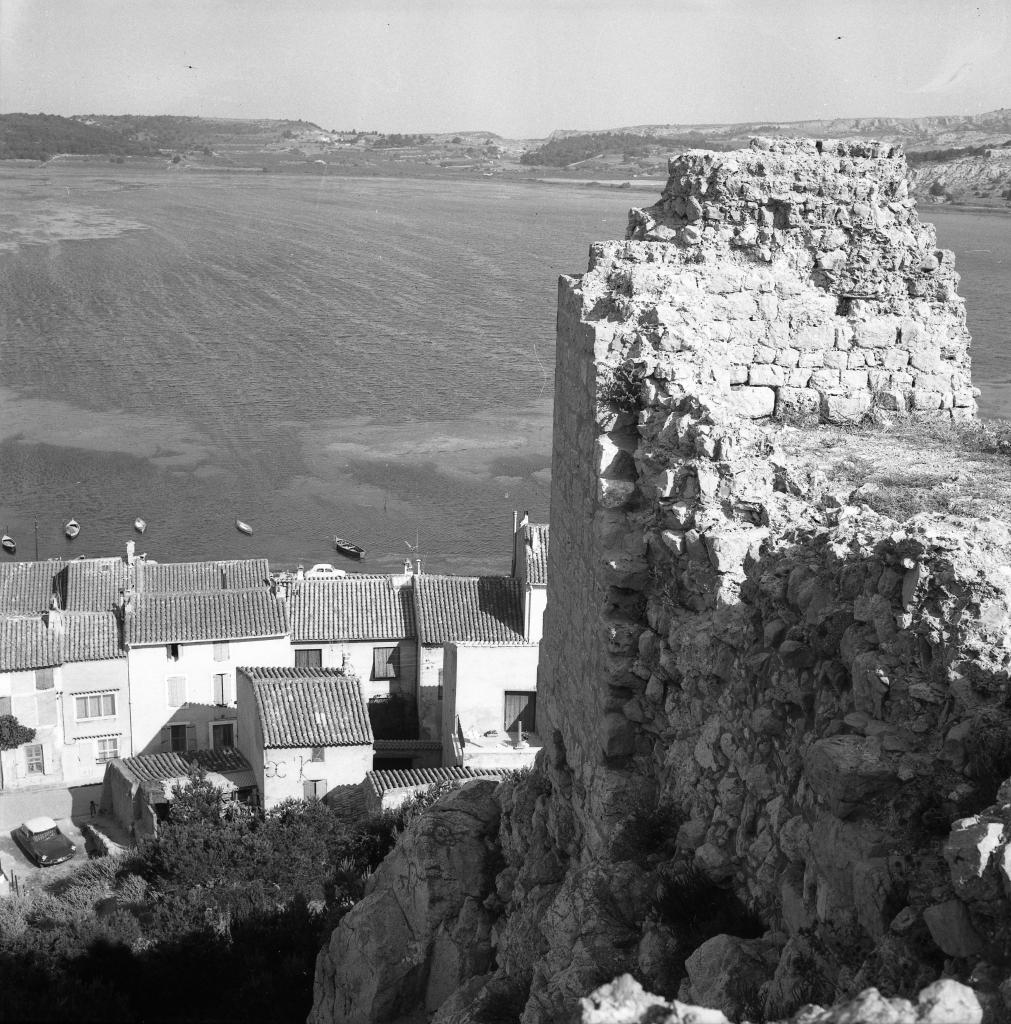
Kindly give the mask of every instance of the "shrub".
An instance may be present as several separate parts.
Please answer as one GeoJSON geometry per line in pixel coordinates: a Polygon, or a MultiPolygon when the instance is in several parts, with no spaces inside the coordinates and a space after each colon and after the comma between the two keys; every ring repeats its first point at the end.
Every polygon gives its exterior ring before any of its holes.
{"type": "Polygon", "coordinates": [[[612,405],[622,412],[634,413],[640,408],[642,385],[644,376],[641,368],[624,364],[620,364],[612,369],[604,369],[598,385],[598,398],[600,402],[612,405]]]}
{"type": "Polygon", "coordinates": [[[9,750],[14,749],[24,744],[33,742],[36,735],[35,729],[22,725],[14,715],[10,714],[0,715],[0,750],[9,750]]]}
{"type": "Polygon", "coordinates": [[[1011,774],[1011,729],[1008,724],[991,718],[981,718],[976,721],[972,736],[972,743],[967,745],[967,774],[976,784],[982,798],[988,803],[993,799],[997,789],[1011,774]]]}

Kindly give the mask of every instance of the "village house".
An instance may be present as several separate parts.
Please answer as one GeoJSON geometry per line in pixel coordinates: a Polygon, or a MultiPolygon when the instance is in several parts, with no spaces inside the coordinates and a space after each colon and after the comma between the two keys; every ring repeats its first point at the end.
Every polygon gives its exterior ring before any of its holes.
{"type": "Polygon", "coordinates": [[[495,768],[484,770],[460,767],[436,767],[423,769],[375,770],[368,772],[361,786],[364,792],[363,809],[366,813],[377,814],[390,810],[395,810],[409,800],[439,786],[448,785],[458,785],[477,778],[500,779],[504,773],[504,769],[495,768]]]}
{"type": "Polygon", "coordinates": [[[226,797],[245,803],[256,803],[257,795],[251,767],[236,749],[226,748],[218,750],[201,750],[185,753],[160,753],[113,759],[106,767],[100,803],[102,810],[111,813],[124,827],[138,837],[156,833],[158,822],[167,819],[175,787],[188,785],[193,769],[201,769],[209,782],[219,788],[226,797]]]}
{"type": "Polygon", "coordinates": [[[301,578],[293,581],[289,597],[292,640],[295,667],[345,668],[355,673],[361,682],[366,699],[405,696],[413,700],[417,682],[416,632],[410,574],[377,576],[347,575],[331,578],[301,578]]]}
{"type": "Polygon", "coordinates": [[[13,714],[22,725],[36,730],[34,741],[0,754],[0,787],[5,792],[35,787],[76,786],[100,782],[107,762],[131,750],[130,692],[127,665],[116,616],[111,612],[69,612],[53,607],[39,614],[0,616],[0,714],[13,714]]]}
{"type": "MultiPolygon", "coordinates": [[[[443,718],[455,719],[455,709],[444,709],[445,666],[446,645],[463,642],[481,644],[477,657],[467,660],[467,668],[481,676],[494,663],[503,647],[527,643],[524,631],[523,587],[519,579],[512,577],[472,577],[429,575],[421,574],[414,578],[415,612],[418,637],[418,709],[420,738],[443,741],[443,718]]],[[[460,695],[463,684],[458,672],[454,696],[460,695]]],[[[535,689],[535,680],[529,688],[535,689]]]]}
{"type": "Polygon", "coordinates": [[[265,810],[288,798],[325,799],[329,794],[360,783],[372,766],[373,734],[360,682],[338,669],[314,667],[241,667],[238,671],[238,748],[249,763],[265,810]]]}
{"type": "Polygon", "coordinates": [[[236,666],[242,664],[290,664],[292,655],[288,637],[288,617],[283,596],[265,587],[254,589],[151,593],[134,591],[126,595],[123,608],[124,634],[133,700],[134,748],[139,754],[237,746],[236,666]]]}

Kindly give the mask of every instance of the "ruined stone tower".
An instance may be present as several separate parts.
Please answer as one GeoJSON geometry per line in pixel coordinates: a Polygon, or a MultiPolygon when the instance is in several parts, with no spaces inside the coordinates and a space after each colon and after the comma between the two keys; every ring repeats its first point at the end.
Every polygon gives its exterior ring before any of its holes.
{"type": "MultiPolygon", "coordinates": [[[[538,682],[538,730],[546,744],[532,775],[463,787],[413,824],[319,957],[313,1023],[387,1021],[423,1004],[437,1024],[576,1022],[580,997],[625,971],[655,992],[722,1010],[732,1019],[779,1019],[806,1002],[831,1002],[874,985],[890,996],[910,996],[945,973],[972,983],[994,1012],[1011,1009],[1011,928],[1011,750],[1011,532],[1007,519],[1011,466],[957,448],[974,410],[964,313],[951,253],[939,250],[906,191],[904,159],[878,144],[759,139],[743,153],[690,152],[676,159],[659,204],[630,213],[628,239],[592,244],[587,274],[560,279],[548,600],[538,682]],[[906,459],[917,461],[916,475],[899,481],[906,459]]],[[[930,995],[922,1010],[885,1008],[898,1021],[930,1020],[930,995]]]]}

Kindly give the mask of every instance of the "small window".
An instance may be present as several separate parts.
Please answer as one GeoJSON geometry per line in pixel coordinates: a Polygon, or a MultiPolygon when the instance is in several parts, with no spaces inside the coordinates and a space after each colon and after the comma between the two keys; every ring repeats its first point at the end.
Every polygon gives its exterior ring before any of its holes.
{"type": "Polygon", "coordinates": [[[229,641],[222,641],[213,643],[213,661],[218,662],[226,661],[230,658],[229,641]]]}
{"type": "Polygon", "coordinates": [[[75,697],[76,715],[76,720],[80,722],[93,719],[113,717],[116,715],[116,695],[112,693],[81,696],[75,697]]]}
{"type": "Polygon", "coordinates": [[[326,780],[308,780],[304,781],[303,786],[304,798],[308,800],[321,800],[325,797],[327,790],[327,785],[326,780]]]}
{"type": "Polygon", "coordinates": [[[295,668],[322,667],[322,649],[295,649],[295,668]]]}
{"type": "Polygon", "coordinates": [[[46,668],[40,668],[35,670],[35,686],[36,690],[46,690],[54,688],[54,670],[51,666],[46,668]]]}
{"type": "Polygon", "coordinates": [[[12,714],[12,698],[9,696],[0,697],[0,715],[8,715],[12,714]]]}
{"type": "Polygon", "coordinates": [[[118,737],[106,737],[97,739],[97,749],[96,764],[104,764],[119,756],[118,744],[119,742],[118,737]]]}
{"type": "Polygon", "coordinates": [[[394,647],[374,647],[373,679],[378,680],[397,678],[398,649],[394,647]]]}
{"type": "Polygon", "coordinates": [[[172,676],[167,678],[167,699],[169,707],[179,707],[185,705],[187,698],[186,676],[172,676]]]}
{"type": "Polygon", "coordinates": [[[325,759],[325,755],[324,748],[321,746],[312,747],[311,762],[323,762],[325,759]]]}
{"type": "Polygon", "coordinates": [[[25,746],[26,769],[28,775],[41,774],[45,774],[44,757],[43,748],[42,744],[29,744],[25,746]]]}
{"type": "Polygon", "coordinates": [[[195,725],[188,724],[174,724],[163,728],[163,747],[173,752],[183,752],[196,749],[196,734],[195,725]]]}
{"type": "Polygon", "coordinates": [[[235,747],[235,736],[234,723],[213,723],[211,731],[212,735],[212,747],[216,750],[235,747]]]}
{"type": "Polygon", "coordinates": [[[173,661],[178,661],[180,656],[180,645],[177,643],[173,643],[166,646],[166,655],[168,660],[173,661]]]}
{"type": "Polygon", "coordinates": [[[221,706],[227,706],[232,700],[231,693],[230,676],[228,673],[214,674],[214,704],[221,706]]]}

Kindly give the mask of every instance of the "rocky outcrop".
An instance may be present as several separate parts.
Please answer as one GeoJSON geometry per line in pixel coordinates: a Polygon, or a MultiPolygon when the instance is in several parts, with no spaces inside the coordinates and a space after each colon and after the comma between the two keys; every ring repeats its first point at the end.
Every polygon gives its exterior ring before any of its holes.
{"type": "MultiPolygon", "coordinates": [[[[1011,684],[1011,531],[1005,521],[927,512],[901,521],[862,503],[860,489],[839,489],[854,467],[831,424],[869,423],[876,431],[912,421],[946,461],[974,407],[964,315],[950,253],[938,250],[906,194],[903,160],[886,146],[774,141],[734,154],[691,153],[672,163],[670,181],[658,206],[631,214],[628,240],[593,245],[588,274],[560,281],[549,592],[539,680],[539,732],[548,740],[534,772],[482,791],[480,827],[468,846],[478,876],[432,900],[427,877],[443,885],[445,848],[422,838],[472,797],[453,797],[407,835],[319,959],[314,1020],[390,1021],[407,1006],[426,1006],[441,1024],[517,1019],[529,1024],[580,1020],[580,997],[625,971],[665,1000],[700,1004],[731,1017],[782,1019],[805,1003],[829,1004],[875,986],[886,1000],[909,1000],[944,974],[969,984],[994,1020],[1010,1005],[1007,836],[1011,832],[1011,684]],[[392,954],[378,953],[378,914],[392,954]]],[[[892,1020],[931,1020],[929,1006],[896,1005],[892,1020]]]]}

